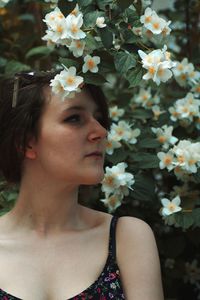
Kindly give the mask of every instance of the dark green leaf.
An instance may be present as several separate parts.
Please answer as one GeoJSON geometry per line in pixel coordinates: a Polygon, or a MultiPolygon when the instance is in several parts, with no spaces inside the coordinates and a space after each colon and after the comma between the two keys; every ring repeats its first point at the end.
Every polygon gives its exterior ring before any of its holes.
{"type": "Polygon", "coordinates": [[[47,56],[55,50],[52,48],[50,48],[46,46],[38,46],[40,47],[36,47],[31,49],[27,52],[25,57],[28,59],[29,58],[36,55],[43,57],[41,56],[47,56]]]}
{"type": "Polygon", "coordinates": [[[2,57],[0,57],[0,67],[4,67],[6,65],[7,61],[8,60],[2,57]]]}
{"type": "Polygon", "coordinates": [[[121,74],[123,74],[127,72],[128,70],[136,65],[136,61],[133,55],[129,53],[125,52],[119,52],[115,54],[114,59],[115,66],[117,71],[121,74]]]}
{"type": "Polygon", "coordinates": [[[98,29],[98,32],[101,38],[103,44],[105,48],[110,49],[113,45],[113,34],[111,30],[107,27],[103,27],[105,28],[98,29]]]}
{"type": "Polygon", "coordinates": [[[118,163],[126,160],[128,153],[127,155],[127,151],[126,151],[122,148],[117,148],[119,149],[115,149],[113,155],[107,155],[106,157],[108,161],[114,164],[117,164],[118,163]]]}
{"type": "Polygon", "coordinates": [[[96,25],[96,19],[101,16],[105,16],[104,13],[96,10],[97,11],[93,11],[88,13],[84,15],[84,25],[87,27],[95,27],[96,25]]]}
{"type": "Polygon", "coordinates": [[[134,119],[138,119],[145,120],[143,119],[151,118],[152,116],[152,112],[150,110],[140,109],[135,109],[132,113],[131,111],[131,116],[134,121],[134,119]]]}
{"type": "Polygon", "coordinates": [[[29,13],[20,15],[18,19],[24,21],[30,21],[34,23],[35,21],[35,19],[33,15],[31,14],[27,14],[29,13]]]}
{"type": "Polygon", "coordinates": [[[89,84],[100,85],[101,87],[103,83],[104,84],[106,81],[104,77],[98,74],[91,74],[87,73],[89,74],[84,74],[84,82],[88,83],[89,84]]]}
{"type": "Polygon", "coordinates": [[[136,36],[130,29],[125,29],[122,34],[124,39],[124,42],[127,43],[135,43],[140,40],[140,37],[136,36]]]}
{"type": "Polygon", "coordinates": [[[192,216],[194,220],[194,224],[199,227],[200,227],[200,208],[195,208],[194,210],[193,208],[192,215],[192,216]]]}
{"type": "Polygon", "coordinates": [[[96,2],[99,8],[104,10],[106,6],[112,4],[113,0],[96,0],[96,2]]]}
{"type": "Polygon", "coordinates": [[[141,81],[143,76],[143,72],[142,67],[138,66],[137,67],[133,69],[128,72],[126,77],[130,84],[130,88],[133,87],[138,86],[141,81]]]}
{"type": "Polygon", "coordinates": [[[187,229],[193,225],[194,221],[192,214],[193,213],[186,213],[178,212],[180,213],[175,213],[174,216],[176,222],[176,226],[177,225],[183,228],[183,229],[187,229]]]}
{"type": "Polygon", "coordinates": [[[96,50],[100,47],[101,47],[102,44],[99,42],[97,42],[91,34],[87,34],[86,39],[85,37],[86,47],[91,50],[96,50]]]}
{"type": "Polygon", "coordinates": [[[155,196],[155,184],[153,178],[149,176],[141,174],[135,176],[135,182],[133,187],[134,189],[134,198],[138,200],[142,200],[147,201],[154,200],[155,196]]]}
{"type": "Polygon", "coordinates": [[[146,138],[144,139],[139,141],[137,145],[139,146],[137,147],[144,148],[159,148],[160,146],[160,142],[155,139],[150,138],[146,138]]]}
{"type": "Polygon", "coordinates": [[[18,61],[12,60],[10,61],[6,64],[5,73],[5,74],[9,76],[13,75],[18,72],[30,70],[31,68],[31,67],[18,61]]]}
{"type": "Polygon", "coordinates": [[[79,64],[77,60],[75,60],[67,58],[59,58],[59,62],[62,64],[63,64],[68,68],[72,66],[76,67],[77,69],[79,68],[79,64]]]}
{"type": "Polygon", "coordinates": [[[78,4],[80,7],[84,7],[89,5],[93,3],[93,0],[77,0],[78,4]]]}
{"type": "Polygon", "coordinates": [[[159,165],[159,160],[157,156],[157,155],[152,154],[148,153],[134,153],[130,155],[133,161],[133,167],[135,162],[136,164],[136,166],[142,169],[157,168],[159,165]]]}
{"type": "Polygon", "coordinates": [[[133,4],[134,1],[132,0],[117,0],[117,3],[119,7],[123,10],[124,10],[130,6],[132,4],[133,4]]]}

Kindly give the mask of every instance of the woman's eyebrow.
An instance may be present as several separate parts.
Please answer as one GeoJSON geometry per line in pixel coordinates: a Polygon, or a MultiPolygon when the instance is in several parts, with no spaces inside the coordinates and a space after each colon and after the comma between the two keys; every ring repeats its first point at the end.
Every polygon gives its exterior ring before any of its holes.
{"type": "MultiPolygon", "coordinates": [[[[77,105],[73,105],[75,106],[71,106],[65,109],[64,108],[64,112],[74,110],[83,111],[87,110],[87,108],[83,106],[77,105]]],[[[100,111],[98,107],[94,112],[94,113],[98,113],[99,112],[100,114],[100,111]]]]}

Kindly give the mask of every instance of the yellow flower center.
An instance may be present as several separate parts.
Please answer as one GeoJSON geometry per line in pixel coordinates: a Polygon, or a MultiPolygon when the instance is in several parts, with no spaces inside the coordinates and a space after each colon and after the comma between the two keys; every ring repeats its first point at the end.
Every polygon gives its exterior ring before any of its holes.
{"type": "Polygon", "coordinates": [[[167,165],[171,164],[172,160],[173,159],[169,156],[166,156],[164,160],[165,165],[167,165]]]}
{"type": "Polygon", "coordinates": [[[75,78],[72,76],[70,76],[66,78],[66,83],[69,85],[73,85],[75,81],[75,78]]]}
{"type": "Polygon", "coordinates": [[[159,69],[158,71],[158,75],[161,76],[163,75],[164,71],[163,69],[159,69]]]}
{"type": "Polygon", "coordinates": [[[113,207],[115,206],[117,202],[117,198],[115,196],[111,196],[109,200],[109,204],[113,207]]]}
{"type": "Polygon", "coordinates": [[[160,143],[164,143],[166,141],[166,137],[164,136],[159,136],[158,139],[160,143]]]}
{"type": "Polygon", "coordinates": [[[155,68],[152,66],[148,68],[149,73],[152,75],[155,73],[155,68]]]}
{"type": "Polygon", "coordinates": [[[57,28],[57,32],[62,33],[63,31],[63,27],[60,25],[58,25],[57,28]]]}
{"type": "Polygon", "coordinates": [[[168,209],[172,212],[175,210],[176,206],[175,204],[171,203],[168,205],[168,209]]]}
{"type": "Polygon", "coordinates": [[[72,34],[73,33],[77,33],[78,31],[79,30],[77,25],[76,24],[72,24],[71,29],[72,34]]]}
{"type": "Polygon", "coordinates": [[[154,30],[155,29],[159,29],[160,25],[159,27],[159,23],[153,23],[154,30]]]}
{"type": "Polygon", "coordinates": [[[106,145],[107,148],[112,148],[112,142],[108,141],[106,145]]]}
{"type": "Polygon", "coordinates": [[[178,162],[180,163],[184,163],[185,161],[185,159],[183,155],[179,155],[181,156],[178,156],[178,162]]]}
{"type": "Polygon", "coordinates": [[[147,16],[146,18],[145,16],[145,23],[147,23],[151,22],[152,18],[151,16],[147,16]]]}
{"type": "Polygon", "coordinates": [[[87,65],[89,69],[91,69],[95,67],[95,64],[93,60],[91,59],[90,58],[87,62],[87,65]]]}
{"type": "Polygon", "coordinates": [[[105,179],[105,184],[111,186],[113,185],[114,180],[112,176],[107,176],[105,179]]]}
{"type": "Polygon", "coordinates": [[[82,49],[82,43],[80,41],[76,41],[76,47],[80,49],[81,47],[82,49]]]}

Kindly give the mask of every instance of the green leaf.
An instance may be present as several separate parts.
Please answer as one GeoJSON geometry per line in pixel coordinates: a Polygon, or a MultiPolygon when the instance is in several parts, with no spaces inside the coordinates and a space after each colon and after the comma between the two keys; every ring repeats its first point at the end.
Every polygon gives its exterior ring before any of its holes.
{"type": "Polygon", "coordinates": [[[197,171],[197,173],[195,173],[194,172],[193,177],[196,183],[200,183],[200,167],[197,171]]]}
{"type": "Polygon", "coordinates": [[[135,119],[139,119],[143,120],[149,118],[153,117],[152,116],[152,112],[150,110],[142,109],[135,109],[132,113],[131,111],[131,116],[133,120],[135,119]]]}
{"type": "Polygon", "coordinates": [[[144,148],[159,148],[160,146],[160,142],[155,139],[150,138],[146,138],[144,139],[139,141],[137,145],[139,146],[137,147],[144,148]]]}
{"type": "Polygon", "coordinates": [[[113,34],[111,30],[107,27],[107,26],[103,28],[99,28],[98,31],[99,35],[101,38],[103,44],[105,48],[110,49],[113,45],[113,34]]]}
{"type": "Polygon", "coordinates": [[[8,60],[2,57],[0,57],[0,67],[4,67],[6,65],[7,61],[8,60]]]}
{"type": "Polygon", "coordinates": [[[180,213],[175,213],[174,215],[175,221],[177,226],[181,227],[185,230],[192,226],[194,222],[193,216],[192,213],[186,213],[178,212],[180,213]]]}
{"type": "Polygon", "coordinates": [[[133,187],[134,189],[134,199],[146,201],[154,200],[155,198],[155,184],[153,178],[147,175],[141,174],[135,176],[135,182],[133,187]]]}
{"type": "Polygon", "coordinates": [[[96,19],[101,16],[105,16],[104,13],[96,10],[97,11],[88,12],[88,13],[84,15],[84,25],[87,27],[95,27],[96,25],[96,19]]]}
{"type": "Polygon", "coordinates": [[[106,82],[106,81],[104,77],[98,74],[91,74],[87,73],[89,74],[84,74],[84,82],[89,84],[100,85],[100,86],[106,82]]]}
{"type": "Polygon", "coordinates": [[[72,66],[76,67],[78,69],[80,65],[78,61],[76,60],[71,59],[67,58],[59,58],[59,62],[62,64],[63,64],[68,68],[72,66]]]}
{"type": "Polygon", "coordinates": [[[9,76],[13,75],[18,72],[25,71],[27,71],[31,69],[31,67],[18,61],[13,60],[9,61],[6,65],[5,71],[5,75],[9,76]]]}
{"type": "Polygon", "coordinates": [[[99,8],[105,10],[105,6],[109,5],[113,3],[113,0],[96,0],[96,2],[99,8]]]}
{"type": "Polygon", "coordinates": [[[132,9],[129,8],[125,10],[125,14],[124,12],[126,18],[128,18],[128,23],[133,26],[137,27],[140,26],[141,26],[140,17],[141,16],[137,14],[137,12],[132,9]],[[137,25],[138,23],[138,26],[137,25]]]}
{"type": "Polygon", "coordinates": [[[93,3],[93,0],[79,0],[77,1],[79,6],[81,7],[85,7],[93,3]]]}
{"type": "Polygon", "coordinates": [[[136,65],[136,61],[133,55],[129,53],[125,52],[119,52],[114,55],[114,61],[116,69],[120,74],[123,74],[127,72],[128,70],[136,65]]]}
{"type": "Polygon", "coordinates": [[[136,164],[136,166],[142,169],[157,168],[159,167],[159,160],[157,156],[157,155],[152,154],[148,153],[143,153],[139,152],[141,153],[133,153],[130,155],[133,161],[133,166],[135,162],[136,164]]]}
{"type": "Polygon", "coordinates": [[[31,49],[27,52],[25,57],[28,59],[29,58],[33,56],[37,56],[35,55],[42,56],[47,56],[54,51],[54,49],[46,46],[39,46],[31,49]]]}
{"type": "Polygon", "coordinates": [[[31,14],[30,14],[26,13],[28,14],[23,14],[18,17],[19,20],[24,21],[30,21],[34,23],[35,21],[35,19],[33,15],[31,14]]]}
{"type": "Polygon", "coordinates": [[[92,35],[88,33],[85,39],[84,40],[86,43],[86,47],[91,50],[96,50],[102,46],[102,45],[101,43],[96,41],[92,35]]]}
{"type": "Polygon", "coordinates": [[[192,215],[192,216],[194,220],[194,225],[198,227],[200,227],[200,208],[195,208],[194,210],[193,208],[192,215]]]}
{"type": "Polygon", "coordinates": [[[134,1],[132,0],[117,0],[117,5],[123,10],[124,10],[130,6],[132,4],[133,4],[134,1]]]}
{"type": "Polygon", "coordinates": [[[125,43],[135,43],[139,41],[140,39],[141,38],[137,36],[129,29],[125,29],[123,32],[123,36],[125,43]]]}
{"type": "Polygon", "coordinates": [[[117,148],[119,149],[115,149],[113,155],[108,155],[107,154],[106,159],[113,164],[117,164],[118,163],[126,160],[128,153],[127,155],[127,151],[126,151],[122,148],[117,148]]]}
{"type": "Polygon", "coordinates": [[[143,75],[143,70],[141,66],[137,66],[137,67],[133,69],[128,72],[126,77],[130,84],[130,88],[137,86],[141,82],[143,75]]]}

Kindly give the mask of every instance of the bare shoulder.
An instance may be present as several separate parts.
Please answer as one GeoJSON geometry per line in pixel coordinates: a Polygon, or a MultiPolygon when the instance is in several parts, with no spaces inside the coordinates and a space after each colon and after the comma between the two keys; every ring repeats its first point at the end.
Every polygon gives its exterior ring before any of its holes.
{"type": "Polygon", "coordinates": [[[140,219],[133,217],[125,216],[119,218],[118,223],[117,234],[119,238],[119,241],[122,241],[128,243],[143,243],[147,244],[151,242],[155,243],[155,240],[153,232],[151,228],[147,223],[140,219]]]}
{"type": "Polygon", "coordinates": [[[117,241],[117,259],[122,278],[126,299],[137,300],[141,299],[146,300],[163,300],[162,284],[161,279],[160,265],[158,251],[153,231],[147,223],[139,219],[132,217],[121,217],[118,221],[116,237],[117,241]]]}

